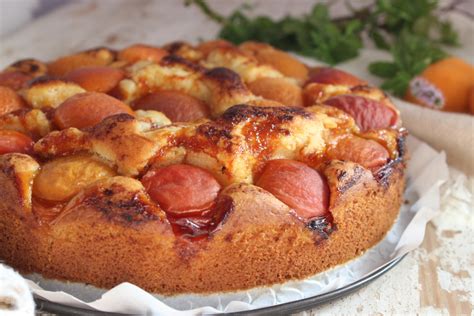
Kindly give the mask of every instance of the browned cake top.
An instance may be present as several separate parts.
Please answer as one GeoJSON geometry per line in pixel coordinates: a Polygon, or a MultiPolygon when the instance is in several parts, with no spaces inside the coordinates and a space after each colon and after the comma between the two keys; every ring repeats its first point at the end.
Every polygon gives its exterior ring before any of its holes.
{"type": "Polygon", "coordinates": [[[170,222],[174,232],[191,237],[209,236],[217,232],[234,207],[228,193],[241,184],[259,188],[288,206],[296,221],[325,234],[332,230],[331,195],[351,185],[344,180],[345,174],[371,174],[375,181],[383,180],[394,161],[402,160],[404,134],[396,107],[384,93],[353,76],[337,69],[323,67],[309,68],[290,55],[260,43],[245,43],[237,47],[223,41],[213,41],[194,46],[184,43],[174,43],[159,47],[138,44],[116,51],[106,48],[98,48],[63,57],[47,63],[31,59],[16,62],[0,73],[0,167],[13,184],[10,198],[22,205],[21,216],[35,225],[49,225],[83,216],[75,211],[80,205],[97,208],[104,219],[125,225],[139,225],[150,220],[170,222]],[[328,176],[337,161],[343,164],[335,180],[328,176]]]}

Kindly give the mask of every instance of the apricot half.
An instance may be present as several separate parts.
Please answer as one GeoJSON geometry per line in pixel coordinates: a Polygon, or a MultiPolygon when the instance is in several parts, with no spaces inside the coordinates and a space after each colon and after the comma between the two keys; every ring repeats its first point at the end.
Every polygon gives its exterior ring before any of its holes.
{"type": "Polygon", "coordinates": [[[118,53],[118,59],[124,61],[131,63],[136,62],[140,60],[145,60],[155,62],[159,62],[162,58],[168,54],[168,52],[161,48],[146,45],[142,44],[136,44],[126,48],[122,50],[118,53]]]}
{"type": "Polygon", "coordinates": [[[21,97],[13,90],[10,88],[4,86],[0,86],[0,116],[23,108],[25,107],[25,103],[21,97]]]}
{"type": "Polygon", "coordinates": [[[103,93],[91,92],[76,94],[62,103],[56,110],[54,116],[54,121],[57,126],[62,129],[68,128],[70,127],[83,128],[89,127],[97,124],[107,117],[117,114],[126,113],[134,116],[133,112],[129,106],[117,99],[103,93]]]}
{"type": "Polygon", "coordinates": [[[172,122],[189,122],[208,117],[209,115],[209,109],[205,103],[189,95],[178,91],[169,90],[165,90],[149,94],[139,99],[135,104],[135,109],[149,110],[153,110],[161,112],[167,116],[172,122]]]}
{"type": "Polygon", "coordinates": [[[271,100],[276,101],[288,106],[303,106],[303,93],[301,88],[295,84],[283,78],[276,78],[264,77],[256,80],[248,84],[249,89],[256,95],[271,100]]]}
{"type": "Polygon", "coordinates": [[[115,172],[110,167],[103,163],[86,154],[79,154],[77,155],[57,158],[43,165],[40,172],[35,179],[33,187],[33,193],[35,196],[48,201],[66,201],[75,195],[85,187],[101,179],[114,176],[115,172]]]}
{"type": "Polygon", "coordinates": [[[87,67],[74,70],[70,72],[66,75],[65,79],[72,81],[78,84],[83,88],[88,91],[107,93],[115,87],[116,87],[119,81],[123,79],[125,75],[123,70],[109,67],[87,67]]]}

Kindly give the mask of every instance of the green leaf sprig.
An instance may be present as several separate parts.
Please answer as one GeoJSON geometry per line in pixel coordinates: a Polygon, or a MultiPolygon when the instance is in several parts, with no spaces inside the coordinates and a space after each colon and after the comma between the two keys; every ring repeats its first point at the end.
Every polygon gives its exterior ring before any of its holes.
{"type": "Polygon", "coordinates": [[[448,56],[447,54],[427,39],[403,30],[395,44],[391,48],[391,53],[393,57],[393,61],[377,61],[369,64],[369,71],[375,75],[385,79],[381,86],[382,89],[389,91],[398,96],[403,96],[405,93],[411,79],[419,74],[431,64],[448,56]]]}
{"type": "Polygon", "coordinates": [[[280,49],[290,51],[334,65],[358,56],[360,50],[363,46],[362,36],[365,32],[378,48],[388,50],[392,56],[393,61],[376,61],[369,65],[369,72],[386,79],[381,88],[400,96],[404,94],[410,80],[432,63],[446,56],[440,45],[459,45],[458,35],[450,22],[441,18],[439,13],[457,10],[463,0],[455,0],[446,7],[440,8],[437,0],[377,0],[372,4],[359,9],[350,8],[352,15],[336,18],[331,18],[328,4],[319,3],[314,5],[310,13],[299,17],[287,16],[278,20],[265,16],[249,17],[245,12],[249,7],[242,7],[236,10],[226,18],[209,7],[205,0],[185,0],[186,5],[196,4],[209,18],[222,25],[218,36],[236,44],[251,40],[265,42],[280,49]]]}

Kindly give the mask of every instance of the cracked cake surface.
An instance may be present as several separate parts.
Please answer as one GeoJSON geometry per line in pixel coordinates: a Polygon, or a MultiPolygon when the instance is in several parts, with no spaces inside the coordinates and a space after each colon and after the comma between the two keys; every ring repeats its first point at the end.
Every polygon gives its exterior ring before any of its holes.
{"type": "Polygon", "coordinates": [[[26,273],[37,272],[46,277],[92,284],[99,287],[110,288],[122,282],[131,282],[151,292],[169,295],[184,293],[208,293],[246,289],[305,278],[355,258],[381,240],[396,220],[402,201],[406,155],[404,140],[406,136],[398,111],[387,95],[359,78],[332,67],[309,67],[290,55],[263,43],[247,42],[238,46],[219,40],[193,45],[181,42],[158,46],[137,44],[118,50],[101,47],[58,58],[48,62],[30,59],[15,62],[0,73],[0,260],[26,273]]]}

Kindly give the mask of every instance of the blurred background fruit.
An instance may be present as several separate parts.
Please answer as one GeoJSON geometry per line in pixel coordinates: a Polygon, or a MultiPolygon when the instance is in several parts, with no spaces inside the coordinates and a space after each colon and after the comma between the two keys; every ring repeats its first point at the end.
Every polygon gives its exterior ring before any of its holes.
{"type": "Polygon", "coordinates": [[[410,83],[405,95],[405,99],[410,102],[434,109],[451,112],[472,113],[470,110],[470,95],[474,86],[474,67],[458,57],[448,57],[428,66],[420,75],[413,78],[410,83]]]}

